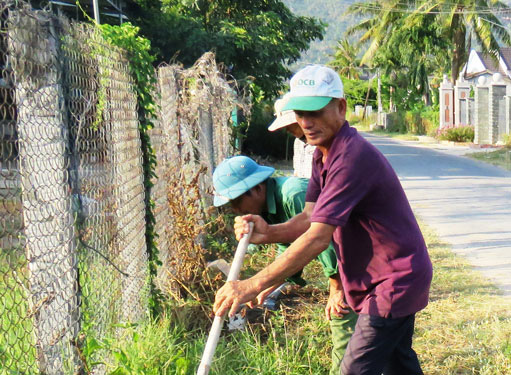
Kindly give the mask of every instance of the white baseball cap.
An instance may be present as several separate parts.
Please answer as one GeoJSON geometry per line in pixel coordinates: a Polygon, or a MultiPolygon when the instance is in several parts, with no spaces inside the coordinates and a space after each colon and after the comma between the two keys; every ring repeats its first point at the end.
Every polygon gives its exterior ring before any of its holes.
{"type": "Polygon", "coordinates": [[[284,111],[282,110],[288,102],[290,98],[289,93],[286,93],[282,98],[277,100],[274,105],[276,118],[268,128],[269,131],[275,131],[284,127],[297,123],[295,114],[292,110],[284,111]]]}
{"type": "Polygon", "coordinates": [[[309,65],[297,72],[292,78],[290,82],[290,99],[282,110],[292,110],[313,111],[320,110],[330,102],[332,98],[343,98],[344,95],[342,82],[338,74],[332,69],[322,65],[316,64],[309,65]]]}

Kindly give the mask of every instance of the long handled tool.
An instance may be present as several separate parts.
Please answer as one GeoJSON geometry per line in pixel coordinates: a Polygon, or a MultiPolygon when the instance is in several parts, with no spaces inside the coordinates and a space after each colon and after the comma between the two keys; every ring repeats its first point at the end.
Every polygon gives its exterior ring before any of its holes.
{"type": "MultiPolygon", "coordinates": [[[[221,316],[215,316],[208,338],[198,370],[196,375],[207,375],[209,372],[212,360],[219,338],[225,315],[221,316]]],[[[253,223],[249,223],[249,232],[242,237],[238,244],[228,276],[227,281],[233,281],[238,279],[245,255],[249,243],[253,228],[253,223]]]]}

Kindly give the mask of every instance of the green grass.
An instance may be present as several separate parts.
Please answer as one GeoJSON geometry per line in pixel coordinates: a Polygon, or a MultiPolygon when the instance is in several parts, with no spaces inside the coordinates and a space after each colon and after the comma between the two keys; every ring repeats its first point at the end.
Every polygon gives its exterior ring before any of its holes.
{"type": "Polygon", "coordinates": [[[453,254],[447,245],[439,241],[427,227],[425,233],[434,267],[434,275],[429,306],[417,316],[415,348],[420,357],[426,374],[511,374],[511,320],[510,299],[503,297],[498,289],[490,282],[472,269],[464,259],[453,254]]]}
{"type": "MultiPolygon", "coordinates": [[[[25,374],[37,374],[37,365],[34,329],[28,301],[29,293],[27,263],[22,248],[0,249],[0,375],[25,374]]],[[[81,269],[80,275],[81,293],[81,309],[82,336],[86,332],[94,339],[102,337],[107,334],[115,333],[117,329],[114,324],[119,321],[121,302],[120,290],[121,276],[102,260],[86,249],[78,249],[80,257],[87,256],[80,261],[81,269]]],[[[90,356],[92,361],[102,358],[110,351],[95,350],[90,356]]],[[[68,369],[62,369],[64,374],[73,373],[71,364],[68,369]]]]}
{"type": "Polygon", "coordinates": [[[420,139],[416,135],[409,133],[390,132],[384,129],[378,129],[376,128],[372,130],[370,129],[370,125],[376,123],[376,117],[373,115],[366,119],[364,119],[354,116],[354,114],[350,114],[348,120],[351,126],[354,126],[358,131],[365,132],[381,136],[384,136],[403,140],[407,140],[416,141],[420,139]]]}
{"type": "Polygon", "coordinates": [[[25,257],[17,249],[0,249],[0,374],[31,374],[35,372],[36,366],[36,354],[32,323],[29,317],[29,311],[27,289],[28,283],[25,257]]]}
{"type": "Polygon", "coordinates": [[[391,132],[381,129],[375,129],[367,132],[369,132],[376,135],[383,136],[398,139],[412,141],[418,141],[419,139],[417,136],[409,133],[405,133],[391,132]]]}
{"type": "MultiPolygon", "coordinates": [[[[430,229],[422,225],[434,267],[434,274],[430,302],[426,309],[417,314],[416,332],[414,338],[414,347],[418,354],[427,375],[450,375],[477,374],[482,375],[511,374],[511,300],[502,296],[497,288],[470,267],[464,259],[453,254],[449,247],[440,241],[430,229]]],[[[293,374],[328,374],[331,346],[329,326],[323,317],[323,308],[327,298],[327,284],[318,262],[314,261],[304,270],[304,276],[309,282],[309,286],[297,290],[285,297],[280,310],[274,313],[260,310],[249,314],[250,322],[246,331],[223,332],[215,354],[211,374],[233,375],[244,374],[293,374]]],[[[210,326],[210,320],[203,312],[204,304],[210,312],[210,302],[168,302],[160,320],[135,326],[121,326],[108,337],[101,339],[91,337],[84,342],[83,353],[104,363],[95,365],[91,359],[88,366],[106,369],[107,374],[168,374],[193,375],[197,369],[210,326]]],[[[274,258],[274,248],[269,246],[254,254],[247,256],[244,268],[244,277],[248,277],[274,258]]],[[[4,302],[0,307],[3,328],[7,323],[13,337],[29,328],[19,324],[10,308],[6,310],[4,302]]],[[[9,298],[20,304],[24,297],[21,289],[6,288],[17,292],[9,298]]],[[[4,268],[7,263],[4,259],[1,274],[8,278],[15,277],[4,268]]],[[[6,296],[5,282],[0,288],[0,296],[6,296]]],[[[10,260],[10,269],[23,269],[23,262],[13,268],[10,260]]],[[[30,357],[35,355],[33,349],[28,348],[30,357]]],[[[0,345],[10,344],[4,340],[0,345]]]]}
{"type": "Polygon", "coordinates": [[[495,151],[489,152],[479,152],[468,154],[469,157],[494,165],[501,167],[508,170],[511,170],[511,148],[506,147],[495,151]]]}
{"type": "MultiPolygon", "coordinates": [[[[434,375],[477,374],[483,375],[511,374],[511,319],[510,300],[503,297],[495,286],[473,270],[462,258],[453,254],[447,245],[441,242],[428,228],[422,225],[434,267],[434,276],[429,307],[417,314],[416,332],[414,338],[414,345],[426,374],[434,375]]],[[[329,326],[323,317],[323,309],[327,296],[326,282],[318,262],[314,261],[304,270],[304,276],[311,284],[285,297],[279,312],[260,312],[249,315],[251,323],[245,331],[223,334],[216,351],[211,374],[233,375],[244,374],[328,374],[331,347],[329,326]]],[[[199,363],[209,327],[209,323],[196,302],[168,306],[166,315],[159,322],[135,328],[127,328],[121,340],[111,341],[110,351],[125,353],[113,355],[114,361],[108,364],[109,374],[194,374],[199,363]]],[[[262,251],[246,257],[244,277],[248,276],[274,258],[274,248],[266,247],[262,251]]]]}
{"type": "MultiPolygon", "coordinates": [[[[231,375],[246,374],[280,374],[326,374],[329,353],[324,344],[328,339],[328,325],[320,319],[321,308],[310,312],[314,317],[302,315],[300,329],[293,318],[286,315],[293,313],[285,309],[275,314],[267,315],[262,322],[254,322],[246,330],[223,334],[217,347],[212,368],[210,373],[231,375]]],[[[195,374],[207,339],[207,327],[194,327],[193,320],[197,318],[198,311],[188,307],[188,315],[182,315],[178,320],[173,312],[159,321],[150,324],[125,328],[119,338],[106,340],[101,344],[113,354],[106,364],[108,374],[195,374]]],[[[168,306],[174,309],[183,308],[176,306],[168,306]]]]}

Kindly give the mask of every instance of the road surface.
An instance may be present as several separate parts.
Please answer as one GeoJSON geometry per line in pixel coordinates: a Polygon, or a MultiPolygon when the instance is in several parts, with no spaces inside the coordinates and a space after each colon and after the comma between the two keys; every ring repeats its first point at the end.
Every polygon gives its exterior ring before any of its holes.
{"type": "Polygon", "coordinates": [[[419,217],[436,231],[442,239],[451,244],[454,251],[464,256],[474,267],[496,283],[507,295],[511,295],[511,172],[460,155],[468,150],[455,146],[426,146],[417,142],[396,140],[391,138],[374,136],[366,133],[365,137],[385,154],[400,178],[405,191],[414,210],[419,217]]]}

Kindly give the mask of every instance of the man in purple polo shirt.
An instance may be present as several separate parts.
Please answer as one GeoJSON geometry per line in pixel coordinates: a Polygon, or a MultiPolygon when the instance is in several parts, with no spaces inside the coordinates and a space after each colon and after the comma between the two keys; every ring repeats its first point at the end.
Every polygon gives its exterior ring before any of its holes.
{"type": "MultiPolygon", "coordinates": [[[[359,316],[355,330],[349,343],[339,371],[344,375],[382,374],[405,375],[423,374],[412,346],[415,313],[427,306],[432,267],[422,235],[397,176],[388,162],[378,150],[359,135],[345,120],[346,108],[342,83],[338,75],[331,69],[313,64],[301,70],[291,80],[291,98],[285,109],[293,110],[309,144],[317,146],[313,161],[313,170],[307,193],[305,210],[285,223],[269,226],[260,216],[248,215],[236,218],[235,230],[238,238],[248,231],[248,221],[255,223],[251,243],[293,242],[283,255],[250,279],[228,283],[218,291],[214,306],[217,315],[221,315],[228,310],[233,315],[240,304],[253,301],[261,291],[299,270],[325,248],[332,235],[336,248],[342,285],[347,303],[359,316]]],[[[338,316],[346,311],[335,311],[338,316]]]]}

